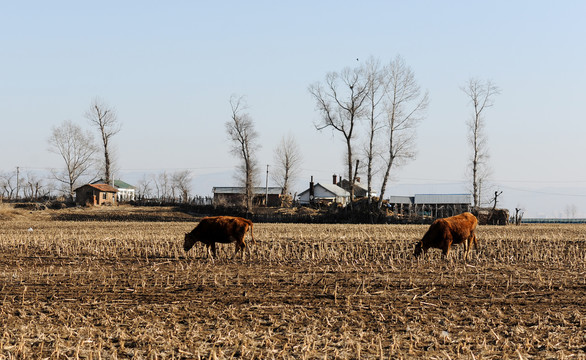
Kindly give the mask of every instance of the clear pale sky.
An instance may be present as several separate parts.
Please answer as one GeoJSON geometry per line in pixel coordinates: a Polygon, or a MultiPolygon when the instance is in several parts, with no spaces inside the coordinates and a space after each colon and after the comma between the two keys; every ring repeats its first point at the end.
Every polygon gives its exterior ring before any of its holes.
{"type": "Polygon", "coordinates": [[[327,72],[355,66],[372,56],[387,64],[399,53],[414,72],[421,87],[431,94],[427,117],[418,127],[417,158],[396,171],[387,194],[404,195],[419,193],[460,193],[468,191],[467,160],[470,154],[466,136],[471,107],[461,88],[470,77],[492,80],[502,91],[486,114],[492,190],[503,190],[499,206],[524,208],[527,216],[565,217],[568,205],[577,208],[575,216],[586,217],[586,169],[582,158],[586,151],[586,114],[582,109],[586,86],[586,2],[582,1],[352,1],[214,1],[104,1],[97,3],[70,1],[3,1],[0,6],[0,115],[3,135],[0,144],[0,171],[43,171],[63,167],[63,160],[46,150],[50,129],[68,119],[90,128],[83,114],[96,96],[117,109],[122,131],[114,138],[120,178],[133,183],[145,174],[191,169],[194,194],[211,195],[211,187],[236,185],[233,175],[237,160],[230,153],[224,124],[230,117],[229,99],[232,94],[245,95],[263,147],[257,155],[261,165],[273,164],[273,152],[281,137],[291,131],[302,148],[303,169],[295,191],[304,191],[312,174],[317,182],[330,182],[332,174],[345,174],[343,139],[329,131],[317,132],[313,124],[319,117],[307,86],[324,78],[327,72]]]}

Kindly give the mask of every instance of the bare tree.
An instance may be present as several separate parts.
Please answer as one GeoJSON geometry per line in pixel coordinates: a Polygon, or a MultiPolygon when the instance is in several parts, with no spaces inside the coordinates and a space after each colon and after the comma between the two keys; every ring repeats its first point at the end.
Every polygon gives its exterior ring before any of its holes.
{"type": "Polygon", "coordinates": [[[565,210],[564,212],[566,217],[570,219],[573,218],[575,218],[578,211],[578,209],[576,205],[574,204],[568,204],[567,206],[566,204],[565,210]]]}
{"type": "Polygon", "coordinates": [[[86,111],[85,116],[90,122],[94,126],[98,129],[101,137],[104,156],[103,169],[103,180],[110,185],[112,178],[113,159],[110,139],[121,130],[121,126],[118,120],[116,110],[108,106],[100,98],[95,98],[92,102],[88,111],[86,111]]]}
{"type": "Polygon", "coordinates": [[[0,189],[3,197],[8,199],[12,199],[15,194],[16,190],[16,174],[12,172],[2,172],[0,175],[0,189]]]}
{"type": "Polygon", "coordinates": [[[358,67],[353,69],[349,68],[342,69],[341,73],[331,72],[326,75],[324,84],[318,82],[309,87],[309,91],[316,101],[316,108],[321,114],[321,121],[315,124],[317,130],[321,130],[329,128],[342,134],[346,143],[347,177],[349,182],[350,200],[350,207],[354,196],[354,189],[355,179],[353,169],[353,148],[352,141],[355,135],[354,131],[359,120],[364,114],[366,110],[365,106],[368,93],[368,88],[363,67],[358,67]]]}
{"type": "Polygon", "coordinates": [[[282,186],[282,195],[288,195],[291,182],[298,176],[302,159],[299,147],[293,135],[289,133],[287,136],[283,136],[279,144],[274,153],[275,169],[273,173],[273,178],[279,186],[282,186]]]}
{"type": "Polygon", "coordinates": [[[155,187],[157,198],[161,201],[168,201],[171,196],[171,192],[170,177],[165,170],[157,175],[153,175],[153,183],[155,187]]]}
{"type": "Polygon", "coordinates": [[[148,179],[146,175],[142,175],[144,176],[138,181],[136,188],[137,186],[137,195],[138,199],[145,199],[150,198],[152,194],[150,193],[152,192],[151,185],[151,180],[148,179]]]}
{"type": "Polygon", "coordinates": [[[515,208],[515,225],[519,225],[521,224],[524,213],[524,212],[522,208],[515,208]]]}
{"type": "Polygon", "coordinates": [[[178,171],[172,174],[171,179],[172,187],[177,190],[180,194],[183,202],[187,202],[188,198],[191,188],[191,172],[188,170],[184,170],[182,171],[178,171]]]}
{"type": "Polygon", "coordinates": [[[93,136],[88,132],[84,132],[81,127],[70,121],[65,121],[58,127],[53,127],[52,132],[48,140],[50,151],[61,156],[65,163],[65,170],[62,172],[53,171],[53,175],[56,180],[67,185],[67,189],[71,200],[73,197],[73,191],[78,179],[88,173],[94,162],[93,157],[97,150],[93,136]]]}
{"type": "Polygon", "coordinates": [[[420,87],[416,81],[414,73],[402,57],[398,56],[384,68],[385,99],[386,137],[387,153],[383,158],[385,165],[378,206],[382,206],[383,198],[392,169],[415,157],[415,128],[423,118],[429,102],[429,96],[427,92],[422,94],[420,87]]]}
{"type": "Polygon", "coordinates": [[[494,197],[492,201],[493,203],[492,211],[495,211],[497,206],[498,198],[502,193],[502,191],[495,191],[494,193],[494,197]]]}
{"type": "Polygon", "coordinates": [[[31,172],[27,172],[26,177],[23,183],[23,195],[25,199],[33,200],[37,200],[44,196],[48,195],[48,191],[46,190],[46,186],[43,180],[38,178],[35,174],[31,172]]]}
{"type": "Polygon", "coordinates": [[[469,141],[472,151],[471,162],[472,180],[473,200],[475,208],[480,206],[480,184],[487,175],[488,171],[487,167],[488,153],[485,131],[484,110],[494,105],[493,97],[500,93],[500,89],[489,80],[483,81],[471,77],[465,86],[460,89],[470,98],[473,106],[473,112],[472,116],[468,122],[469,141]]]}
{"type": "Polygon", "coordinates": [[[367,142],[364,148],[364,153],[366,157],[367,184],[368,202],[370,204],[372,200],[372,186],[374,174],[374,167],[375,161],[380,152],[377,146],[377,137],[380,131],[384,127],[380,118],[383,114],[385,90],[381,68],[380,61],[372,57],[365,63],[365,67],[367,90],[367,97],[366,101],[367,107],[366,117],[368,121],[367,138],[367,142]]]}
{"type": "Polygon", "coordinates": [[[227,133],[229,138],[233,143],[231,151],[233,155],[240,159],[241,163],[239,167],[239,172],[244,184],[245,192],[245,205],[248,212],[252,211],[253,201],[253,186],[258,172],[258,168],[255,156],[256,150],[260,147],[257,143],[258,135],[254,127],[254,123],[249,114],[244,112],[246,106],[243,96],[239,97],[232,95],[230,99],[231,111],[231,120],[225,123],[227,133]]]}

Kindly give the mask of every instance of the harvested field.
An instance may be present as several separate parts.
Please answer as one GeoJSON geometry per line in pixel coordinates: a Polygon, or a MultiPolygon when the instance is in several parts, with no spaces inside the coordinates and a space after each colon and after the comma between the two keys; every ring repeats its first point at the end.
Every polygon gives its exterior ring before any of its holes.
{"type": "Polygon", "coordinates": [[[530,225],[501,227],[481,226],[479,232],[480,249],[467,264],[461,258],[464,249],[457,247],[448,261],[441,259],[439,251],[433,249],[427,258],[415,260],[412,255],[415,241],[421,237],[428,226],[390,225],[354,225],[256,224],[254,230],[256,241],[246,259],[231,259],[234,245],[219,245],[219,258],[215,261],[208,260],[200,243],[186,256],[182,248],[183,235],[196,224],[187,222],[139,222],[57,221],[31,216],[12,216],[0,222],[0,358],[100,359],[116,358],[183,359],[360,359],[530,359],[535,358],[586,359],[586,225],[530,225]]]}

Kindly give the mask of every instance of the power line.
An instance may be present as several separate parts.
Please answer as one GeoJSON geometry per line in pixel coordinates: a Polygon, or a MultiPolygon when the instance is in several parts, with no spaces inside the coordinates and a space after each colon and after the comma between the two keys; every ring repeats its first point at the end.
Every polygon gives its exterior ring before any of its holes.
{"type": "Polygon", "coordinates": [[[536,190],[522,189],[508,186],[504,185],[499,185],[500,187],[511,190],[525,192],[538,194],[547,195],[558,196],[579,197],[586,197],[586,194],[572,194],[553,192],[544,191],[540,190],[536,190]]]}

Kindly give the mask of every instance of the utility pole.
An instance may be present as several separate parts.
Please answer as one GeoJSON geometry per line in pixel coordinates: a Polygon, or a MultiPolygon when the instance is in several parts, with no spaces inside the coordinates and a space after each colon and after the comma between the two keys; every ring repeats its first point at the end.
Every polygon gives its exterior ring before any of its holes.
{"type": "Polygon", "coordinates": [[[268,207],[268,184],[269,170],[269,166],[267,163],[266,180],[266,184],[265,182],[266,187],[265,198],[265,206],[268,207]]]}
{"type": "Polygon", "coordinates": [[[16,200],[18,200],[19,192],[19,168],[17,165],[16,170],[16,200]]]}

